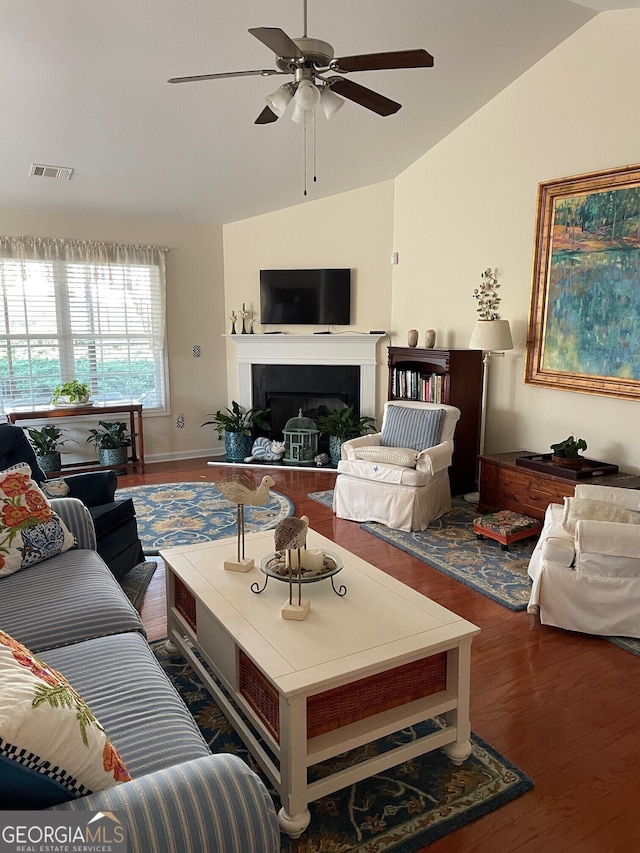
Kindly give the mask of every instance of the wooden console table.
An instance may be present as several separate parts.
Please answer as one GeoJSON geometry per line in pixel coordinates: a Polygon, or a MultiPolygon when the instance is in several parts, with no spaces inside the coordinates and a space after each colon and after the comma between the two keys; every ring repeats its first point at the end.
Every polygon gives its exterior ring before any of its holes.
{"type": "MultiPolygon", "coordinates": [[[[70,407],[36,406],[31,408],[21,407],[6,411],[7,420],[12,423],[24,420],[44,420],[60,418],[75,418],[95,416],[103,420],[105,415],[118,414],[126,414],[129,418],[130,433],[132,438],[131,452],[126,463],[122,463],[122,467],[126,467],[128,471],[133,470],[139,473],[144,473],[144,445],[142,411],[143,405],[138,403],[128,404],[104,404],[96,403],[92,405],[82,405],[70,407]]],[[[114,466],[102,466],[97,462],[90,461],[86,462],[70,463],[62,466],[65,473],[110,468],[114,466]]],[[[52,474],[61,474],[62,472],[52,472],[52,474]]]]}
{"type": "Polygon", "coordinates": [[[577,480],[567,479],[549,472],[536,471],[516,464],[516,458],[530,455],[530,451],[519,451],[480,456],[479,512],[495,511],[505,509],[520,513],[542,520],[547,506],[551,503],[562,503],[565,496],[574,496],[575,486],[579,483],[640,489],[640,476],[622,472],[577,480]]]}

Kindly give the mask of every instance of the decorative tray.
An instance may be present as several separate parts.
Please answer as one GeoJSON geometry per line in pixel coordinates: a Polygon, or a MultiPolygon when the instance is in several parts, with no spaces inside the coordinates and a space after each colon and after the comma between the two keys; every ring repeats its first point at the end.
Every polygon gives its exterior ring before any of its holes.
{"type": "MultiPolygon", "coordinates": [[[[302,568],[302,577],[298,578],[298,570],[294,570],[293,577],[296,583],[313,583],[331,577],[339,572],[344,566],[342,559],[332,552],[323,551],[323,569],[318,571],[302,568]]],[[[260,570],[269,577],[288,582],[289,578],[285,568],[285,552],[273,552],[261,559],[260,570]]]]}
{"type": "Polygon", "coordinates": [[[550,473],[555,476],[570,480],[587,479],[617,473],[619,469],[617,465],[584,458],[584,465],[580,468],[573,468],[565,467],[552,461],[552,454],[526,454],[515,459],[515,465],[544,473],[550,473]]]}
{"type": "Polygon", "coordinates": [[[52,403],[53,407],[59,409],[71,409],[92,407],[95,403],[92,401],[88,401],[83,403],[78,402],[70,403],[52,403]]]}

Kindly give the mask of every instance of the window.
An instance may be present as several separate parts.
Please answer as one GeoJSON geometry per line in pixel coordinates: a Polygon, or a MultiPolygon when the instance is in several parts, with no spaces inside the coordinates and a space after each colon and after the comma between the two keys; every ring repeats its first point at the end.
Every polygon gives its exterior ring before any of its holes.
{"type": "Polygon", "coordinates": [[[93,400],[141,402],[146,409],[165,410],[167,392],[165,344],[165,249],[145,246],[129,246],[79,241],[0,237],[0,404],[4,409],[49,403],[55,386],[74,379],[90,384],[93,400]]]}

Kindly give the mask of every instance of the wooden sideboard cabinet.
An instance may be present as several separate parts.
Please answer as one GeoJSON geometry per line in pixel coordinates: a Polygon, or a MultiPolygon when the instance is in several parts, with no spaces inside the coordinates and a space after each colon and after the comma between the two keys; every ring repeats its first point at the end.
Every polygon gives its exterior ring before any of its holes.
{"type": "Polygon", "coordinates": [[[479,513],[504,509],[518,512],[540,520],[544,518],[545,510],[550,503],[563,503],[564,496],[573,497],[577,483],[586,483],[640,489],[640,476],[622,472],[584,479],[569,479],[549,473],[532,470],[518,465],[516,461],[518,457],[530,455],[529,451],[519,451],[480,456],[479,502],[478,507],[479,513]]]}
{"type": "Polygon", "coordinates": [[[452,494],[459,495],[475,490],[477,479],[477,456],[479,448],[479,435],[482,387],[482,352],[478,350],[413,348],[409,347],[388,347],[388,399],[414,399],[445,403],[458,407],[462,413],[455,432],[453,461],[449,471],[452,494]]]}

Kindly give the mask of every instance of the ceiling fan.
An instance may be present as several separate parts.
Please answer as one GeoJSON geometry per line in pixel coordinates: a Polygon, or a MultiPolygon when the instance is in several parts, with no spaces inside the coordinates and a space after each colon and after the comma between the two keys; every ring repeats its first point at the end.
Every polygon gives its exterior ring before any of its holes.
{"type": "Polygon", "coordinates": [[[401,104],[344,77],[345,73],[373,70],[430,67],[434,66],[434,59],[426,50],[421,49],[365,54],[335,58],[333,47],[325,41],[307,37],[307,0],[303,0],[304,34],[301,38],[291,38],[280,28],[260,27],[247,30],[276,55],[276,69],[238,71],[170,78],[168,83],[178,83],[246,76],[290,75],[294,79],[266,98],[267,104],[255,121],[256,125],[274,122],[283,115],[290,101],[294,100],[293,121],[301,122],[314,113],[316,106],[321,105],[328,119],[344,104],[343,97],[383,116],[394,114],[401,108],[401,104]]]}

